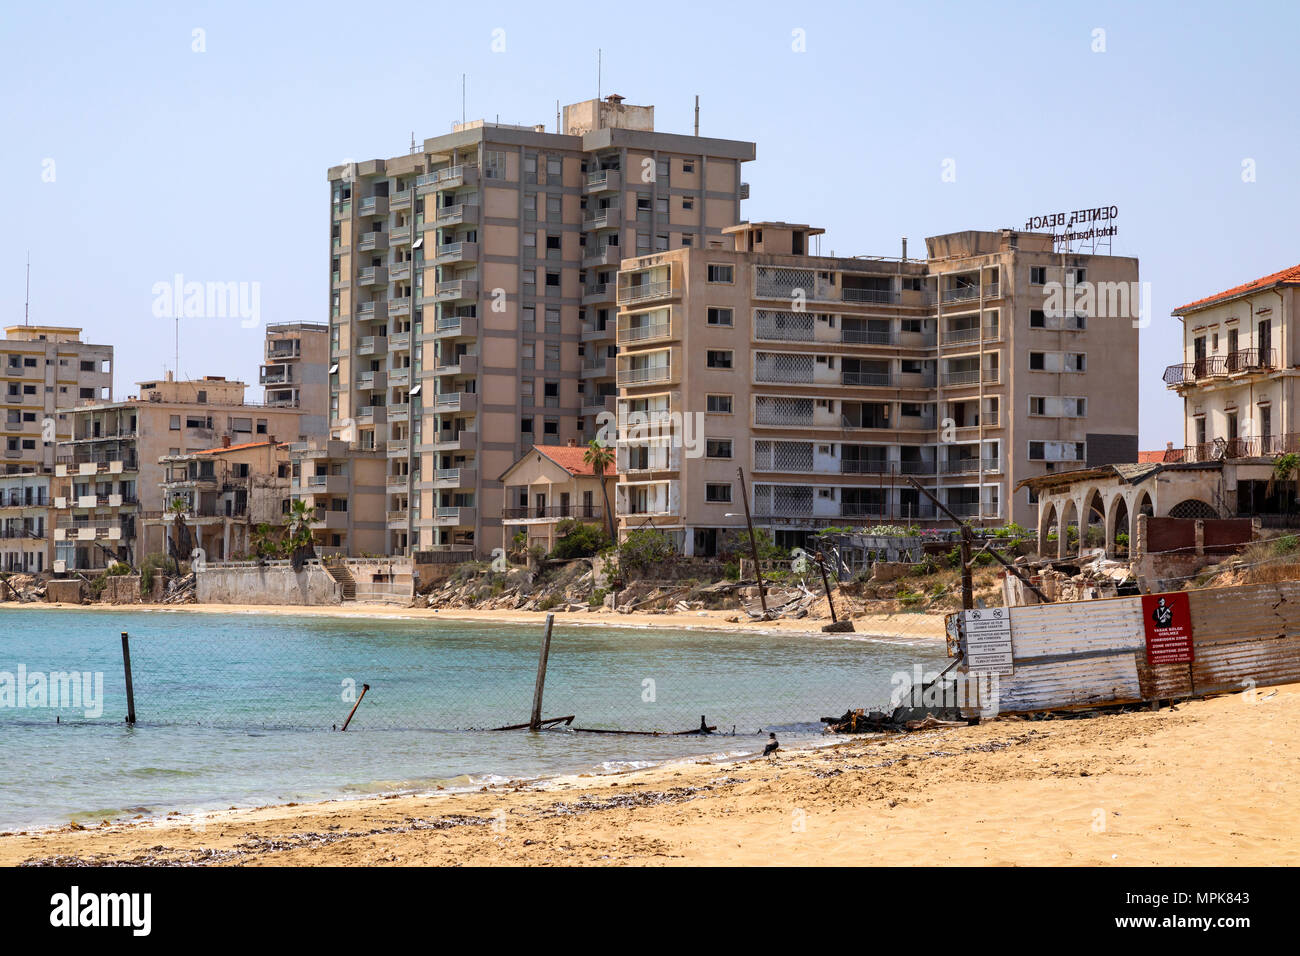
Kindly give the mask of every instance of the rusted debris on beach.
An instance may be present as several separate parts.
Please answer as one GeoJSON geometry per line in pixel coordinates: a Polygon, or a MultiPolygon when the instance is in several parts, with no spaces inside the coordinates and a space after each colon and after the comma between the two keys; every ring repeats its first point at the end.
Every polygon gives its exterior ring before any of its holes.
{"type": "MultiPolygon", "coordinates": [[[[567,726],[572,724],[575,719],[575,715],[567,715],[567,716],[545,719],[538,721],[538,727],[546,727],[556,725],[561,723],[567,726]]],[[[491,728],[492,731],[506,731],[513,730],[528,729],[532,726],[530,722],[493,728],[491,728]]]]}
{"type": "Polygon", "coordinates": [[[895,733],[928,729],[939,727],[959,727],[971,725],[972,720],[963,717],[956,708],[924,708],[899,706],[889,713],[878,711],[868,711],[862,708],[846,711],[841,717],[822,717],[826,733],[842,734],[895,733]]]}

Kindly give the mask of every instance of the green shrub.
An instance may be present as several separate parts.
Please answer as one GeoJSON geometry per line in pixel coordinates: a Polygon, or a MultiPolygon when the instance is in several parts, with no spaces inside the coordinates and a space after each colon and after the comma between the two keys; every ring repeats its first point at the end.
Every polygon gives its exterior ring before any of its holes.
{"type": "Polygon", "coordinates": [[[1293,534],[1287,534],[1277,538],[1274,543],[1274,549],[1277,554],[1287,554],[1296,550],[1300,545],[1300,537],[1293,534]]]}
{"type": "Polygon", "coordinates": [[[589,600],[590,606],[602,606],[608,593],[608,589],[604,588],[597,588],[593,590],[589,600]]]}
{"type": "Polygon", "coordinates": [[[548,595],[540,601],[538,606],[541,611],[548,611],[554,608],[560,603],[560,599],[554,595],[548,595]]]}
{"type": "Polygon", "coordinates": [[[574,519],[565,519],[556,528],[560,536],[550,554],[551,559],[567,559],[593,556],[609,546],[609,536],[597,525],[584,523],[574,519]]]}
{"type": "Polygon", "coordinates": [[[652,528],[631,530],[617,548],[619,574],[642,574],[658,569],[675,565],[679,557],[670,538],[662,532],[652,528]]]}

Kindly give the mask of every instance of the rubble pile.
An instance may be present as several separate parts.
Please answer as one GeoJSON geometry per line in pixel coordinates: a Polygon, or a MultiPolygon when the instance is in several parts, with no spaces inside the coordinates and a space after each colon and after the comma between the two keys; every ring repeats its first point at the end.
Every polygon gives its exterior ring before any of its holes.
{"type": "MultiPolygon", "coordinates": [[[[1111,598],[1130,593],[1136,593],[1137,579],[1133,566],[1125,561],[1106,558],[1101,551],[1078,559],[1054,562],[1034,573],[1022,558],[1016,562],[1017,566],[1031,573],[1032,579],[1050,602],[1067,602],[1111,598]]],[[[1036,598],[1013,576],[1008,575],[1008,586],[1019,593],[1008,604],[1038,603],[1036,598]]]]}
{"type": "Polygon", "coordinates": [[[0,584],[0,600],[16,600],[24,603],[45,600],[46,592],[44,578],[40,576],[16,572],[5,575],[3,584],[0,584]]]}

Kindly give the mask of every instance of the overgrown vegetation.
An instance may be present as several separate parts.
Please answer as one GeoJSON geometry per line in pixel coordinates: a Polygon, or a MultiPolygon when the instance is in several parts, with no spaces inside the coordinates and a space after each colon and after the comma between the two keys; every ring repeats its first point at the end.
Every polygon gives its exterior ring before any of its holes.
{"type": "Polygon", "coordinates": [[[557,525],[558,539],[549,556],[553,559],[569,559],[593,556],[609,547],[610,539],[601,527],[572,519],[566,519],[557,525]]]}

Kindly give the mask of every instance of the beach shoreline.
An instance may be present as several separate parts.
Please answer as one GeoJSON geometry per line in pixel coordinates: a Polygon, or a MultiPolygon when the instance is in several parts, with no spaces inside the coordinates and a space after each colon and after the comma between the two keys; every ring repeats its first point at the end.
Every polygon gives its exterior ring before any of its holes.
{"type": "Polygon", "coordinates": [[[163,604],[77,604],[1,601],[0,610],[74,610],[113,613],[252,614],[270,616],[317,616],[341,619],[454,621],[470,623],[543,625],[547,613],[554,613],[556,625],[570,626],[748,633],[769,635],[792,634],[852,639],[943,641],[945,636],[943,615],[918,612],[855,617],[855,632],[824,634],[820,628],[829,621],[815,618],[728,622],[740,612],[723,610],[658,613],[642,612],[620,613],[608,611],[524,611],[514,610],[438,609],[352,602],[342,605],[163,604]]]}
{"type": "Polygon", "coordinates": [[[117,824],[0,834],[0,864],[255,865],[860,865],[866,864],[1041,865],[1296,865],[1300,860],[1294,805],[1296,759],[1300,750],[1300,684],[1146,709],[1069,720],[1000,719],[972,727],[948,727],[897,736],[844,739],[830,746],[734,760],[688,759],[620,773],[562,776],[540,782],[512,781],[467,792],[396,795],[206,813],[198,820],[175,816],[117,824]]]}

